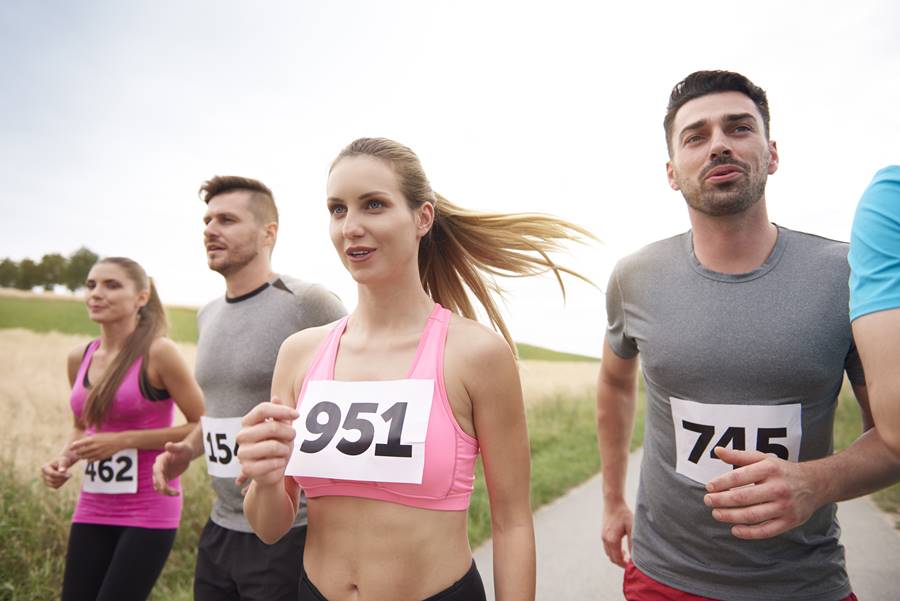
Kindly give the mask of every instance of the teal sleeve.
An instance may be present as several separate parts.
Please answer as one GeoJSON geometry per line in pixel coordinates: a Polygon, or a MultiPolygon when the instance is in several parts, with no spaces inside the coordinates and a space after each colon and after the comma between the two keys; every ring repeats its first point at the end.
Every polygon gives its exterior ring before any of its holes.
{"type": "Polygon", "coordinates": [[[849,260],[851,268],[850,284],[850,320],[867,314],[900,307],[900,166],[889,166],[879,171],[864,193],[857,208],[852,228],[849,260]]]}

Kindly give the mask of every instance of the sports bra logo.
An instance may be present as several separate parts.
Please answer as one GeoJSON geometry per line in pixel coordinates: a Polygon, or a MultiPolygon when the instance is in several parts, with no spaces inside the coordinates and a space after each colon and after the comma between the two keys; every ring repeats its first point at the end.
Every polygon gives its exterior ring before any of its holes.
{"type": "Polygon", "coordinates": [[[286,475],[369,481],[422,484],[424,469],[424,455],[428,424],[434,392],[434,379],[411,379],[390,381],[352,382],[325,380],[309,381],[294,426],[297,433],[294,443],[294,450],[286,470],[286,475]]]}

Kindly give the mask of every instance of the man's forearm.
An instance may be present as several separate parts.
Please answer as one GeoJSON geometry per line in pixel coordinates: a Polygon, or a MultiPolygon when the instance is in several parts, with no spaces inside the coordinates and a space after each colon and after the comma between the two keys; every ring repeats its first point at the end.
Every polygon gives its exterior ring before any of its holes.
{"type": "Polygon", "coordinates": [[[843,451],[825,458],[800,464],[813,471],[814,479],[825,484],[822,493],[821,504],[847,500],[868,494],[900,480],[900,458],[891,451],[880,437],[876,429],[870,429],[854,441],[852,445],[843,451]]]}
{"type": "Polygon", "coordinates": [[[603,494],[606,502],[624,500],[625,482],[636,406],[634,390],[623,390],[601,380],[598,387],[597,422],[598,447],[602,464],[603,494]]]}

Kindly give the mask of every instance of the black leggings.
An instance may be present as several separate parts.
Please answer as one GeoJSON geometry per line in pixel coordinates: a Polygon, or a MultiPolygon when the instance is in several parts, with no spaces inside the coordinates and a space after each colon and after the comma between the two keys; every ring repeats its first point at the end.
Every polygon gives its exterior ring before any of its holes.
{"type": "MultiPolygon", "coordinates": [[[[480,575],[473,560],[470,568],[462,578],[446,589],[422,601],[486,601],[486,595],[480,575]]],[[[300,596],[298,601],[328,601],[311,582],[303,569],[300,585],[300,596]]]]}
{"type": "Polygon", "coordinates": [[[70,530],[62,595],[62,601],[142,601],[148,597],[162,569],[174,543],[177,529],[159,529],[91,524],[73,523],[70,530]]]}

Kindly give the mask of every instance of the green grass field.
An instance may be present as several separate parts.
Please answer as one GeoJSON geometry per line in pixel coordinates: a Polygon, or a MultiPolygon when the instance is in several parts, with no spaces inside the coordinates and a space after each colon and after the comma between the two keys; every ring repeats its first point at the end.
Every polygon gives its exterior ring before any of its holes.
{"type": "Polygon", "coordinates": [[[522,343],[516,343],[520,359],[527,360],[564,361],[587,362],[598,362],[600,358],[576,354],[555,351],[544,348],[522,343]]]}
{"type": "MultiPolygon", "coordinates": [[[[45,298],[37,297],[29,298],[0,296],[0,329],[23,328],[38,332],[46,332],[55,331],[66,334],[98,335],[98,326],[89,319],[85,308],[79,297],[65,298],[45,298]]],[[[169,336],[174,340],[181,342],[195,343],[197,338],[196,309],[184,307],[166,307],[169,323],[169,336]]],[[[559,352],[523,343],[517,343],[518,351],[521,359],[531,360],[597,362],[598,358],[575,354],[559,352]]]]}
{"type": "MultiPolygon", "coordinates": [[[[33,298],[0,296],[0,329],[23,328],[38,332],[46,332],[55,331],[66,334],[80,334],[94,336],[98,335],[99,329],[98,325],[90,320],[83,303],[63,298],[33,298]]],[[[169,336],[174,340],[181,342],[197,342],[196,309],[177,307],[166,307],[169,324],[169,336]]]]}

